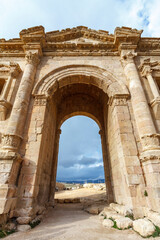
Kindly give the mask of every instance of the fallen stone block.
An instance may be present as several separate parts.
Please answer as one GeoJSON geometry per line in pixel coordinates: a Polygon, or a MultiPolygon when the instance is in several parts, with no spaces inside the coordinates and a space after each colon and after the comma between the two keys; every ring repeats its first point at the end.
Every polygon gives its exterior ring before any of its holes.
{"type": "Polygon", "coordinates": [[[133,229],[137,232],[143,237],[147,237],[152,235],[154,233],[155,229],[155,227],[152,222],[151,223],[148,219],[144,218],[145,219],[140,219],[133,221],[133,229]]]}
{"type": "Polygon", "coordinates": [[[98,215],[99,214],[99,210],[98,206],[92,206],[90,207],[85,209],[85,211],[89,212],[87,213],[98,215]]]}
{"type": "Polygon", "coordinates": [[[31,217],[18,217],[17,220],[18,223],[24,225],[22,224],[27,224],[31,221],[31,217]]]}
{"type": "Polygon", "coordinates": [[[108,219],[104,219],[103,223],[102,223],[104,227],[111,228],[114,226],[114,222],[112,220],[108,219]]]}
{"type": "Polygon", "coordinates": [[[22,232],[27,231],[31,229],[31,226],[29,225],[18,225],[17,228],[18,231],[22,232]]]}
{"type": "Polygon", "coordinates": [[[123,216],[129,215],[133,215],[133,213],[132,209],[131,209],[128,207],[123,205],[112,203],[111,202],[110,207],[120,214],[125,215],[123,216]]]}
{"type": "Polygon", "coordinates": [[[148,211],[147,216],[147,218],[153,222],[156,226],[160,227],[160,214],[156,212],[150,211],[148,211]]]}
{"type": "Polygon", "coordinates": [[[127,229],[133,226],[133,222],[130,218],[126,217],[122,217],[118,219],[115,219],[116,223],[118,228],[123,229],[127,229]]]}

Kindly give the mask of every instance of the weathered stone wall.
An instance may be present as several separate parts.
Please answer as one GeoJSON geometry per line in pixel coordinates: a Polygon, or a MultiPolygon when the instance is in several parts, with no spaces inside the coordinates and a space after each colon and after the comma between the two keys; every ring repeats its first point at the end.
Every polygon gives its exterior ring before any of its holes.
{"type": "Polygon", "coordinates": [[[160,92],[157,82],[160,78],[160,70],[159,66],[160,58],[160,39],[141,38],[142,31],[123,27],[116,29],[113,36],[104,31],[96,31],[82,27],[56,32],[45,33],[42,26],[21,31],[19,39],[14,39],[10,41],[0,40],[0,77],[5,83],[0,96],[0,207],[1,221],[6,221],[7,216],[29,216],[33,219],[38,210],[37,206],[54,205],[54,189],[56,181],[56,177],[59,141],[61,124],[69,117],[80,114],[93,118],[99,126],[102,143],[103,156],[108,202],[115,201],[133,208],[135,217],[145,215],[146,208],[159,211],[160,196],[159,192],[160,186],[160,92]]]}

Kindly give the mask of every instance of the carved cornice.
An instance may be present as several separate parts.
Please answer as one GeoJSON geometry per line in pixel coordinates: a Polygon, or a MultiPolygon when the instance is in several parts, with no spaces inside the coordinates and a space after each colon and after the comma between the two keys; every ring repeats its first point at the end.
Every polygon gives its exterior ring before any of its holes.
{"type": "Polygon", "coordinates": [[[119,45],[120,44],[125,42],[133,45],[137,45],[138,41],[139,42],[141,35],[143,31],[144,30],[131,29],[133,28],[125,27],[117,27],[115,30],[114,34],[115,38],[115,43],[119,45]]]}
{"type": "Polygon", "coordinates": [[[26,51],[31,50],[37,49],[40,54],[50,55],[59,56],[87,56],[85,55],[94,56],[100,56],[115,55],[117,56],[119,51],[125,48],[128,49],[135,49],[140,54],[156,55],[160,55],[160,38],[141,38],[142,31],[140,30],[124,27],[116,28],[114,34],[110,34],[106,31],[102,30],[95,30],[82,26],[77,27],[70,29],[69,28],[61,31],[54,31],[45,33],[44,28],[41,26],[36,27],[25,29],[20,32],[20,38],[12,39],[10,40],[0,39],[0,56],[24,56],[26,51]]]}

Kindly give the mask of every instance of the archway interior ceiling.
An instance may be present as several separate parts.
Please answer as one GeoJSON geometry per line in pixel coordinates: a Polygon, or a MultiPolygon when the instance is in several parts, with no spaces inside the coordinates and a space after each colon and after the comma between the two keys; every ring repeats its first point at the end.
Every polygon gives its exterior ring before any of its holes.
{"type": "MultiPolygon", "coordinates": [[[[108,98],[107,94],[103,92],[103,90],[91,84],[81,83],[83,82],[79,80],[82,80],[82,76],[72,76],[74,77],[68,77],[64,79],[64,81],[69,83],[71,82],[71,78],[75,78],[76,77],[78,83],[74,83],[66,85],[57,89],[57,90],[53,95],[53,101],[56,103],[58,111],[58,124],[60,125],[67,119],[72,116],[79,115],[84,115],[90,117],[96,121],[100,128],[102,128],[103,124],[103,111],[104,105],[108,103],[108,98]]],[[[87,76],[83,76],[83,81],[87,83],[87,76]]]]}

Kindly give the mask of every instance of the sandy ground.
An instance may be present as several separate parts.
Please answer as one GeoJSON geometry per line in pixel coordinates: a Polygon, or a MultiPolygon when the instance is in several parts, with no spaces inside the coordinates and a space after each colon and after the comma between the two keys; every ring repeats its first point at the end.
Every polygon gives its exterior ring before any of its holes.
{"type": "Polygon", "coordinates": [[[98,190],[91,188],[81,188],[79,189],[72,190],[68,190],[57,192],[55,194],[55,199],[59,199],[80,198],[82,200],[89,200],[95,202],[100,201],[104,201],[105,203],[106,197],[106,191],[104,190],[98,190]]]}
{"type": "MultiPolygon", "coordinates": [[[[4,239],[11,240],[71,240],[120,240],[118,239],[125,240],[140,240],[144,239],[132,230],[126,230],[122,231],[115,229],[108,229],[102,226],[102,220],[99,219],[98,215],[92,215],[82,210],[84,204],[78,203],[76,204],[70,203],[66,204],[58,204],[53,208],[49,208],[48,213],[41,223],[33,229],[27,232],[18,232],[11,235],[4,239]]],[[[105,198],[105,191],[98,191],[91,189],[80,189],[80,190],[56,192],[56,198],[77,198],[77,197],[93,199],[96,201],[105,198]]],[[[160,240],[159,236],[158,238],[149,238],[150,240],[153,239],[160,240]]]]}
{"type": "Polygon", "coordinates": [[[102,224],[97,215],[91,215],[81,210],[81,204],[60,204],[55,207],[55,209],[50,209],[46,217],[40,225],[29,231],[25,233],[17,233],[13,234],[6,238],[8,240],[17,240],[21,239],[26,240],[53,240],[51,239],[58,240],[115,240],[119,239],[126,240],[137,240],[144,239],[131,230],[120,231],[116,229],[107,229],[102,226],[102,224]]]}

